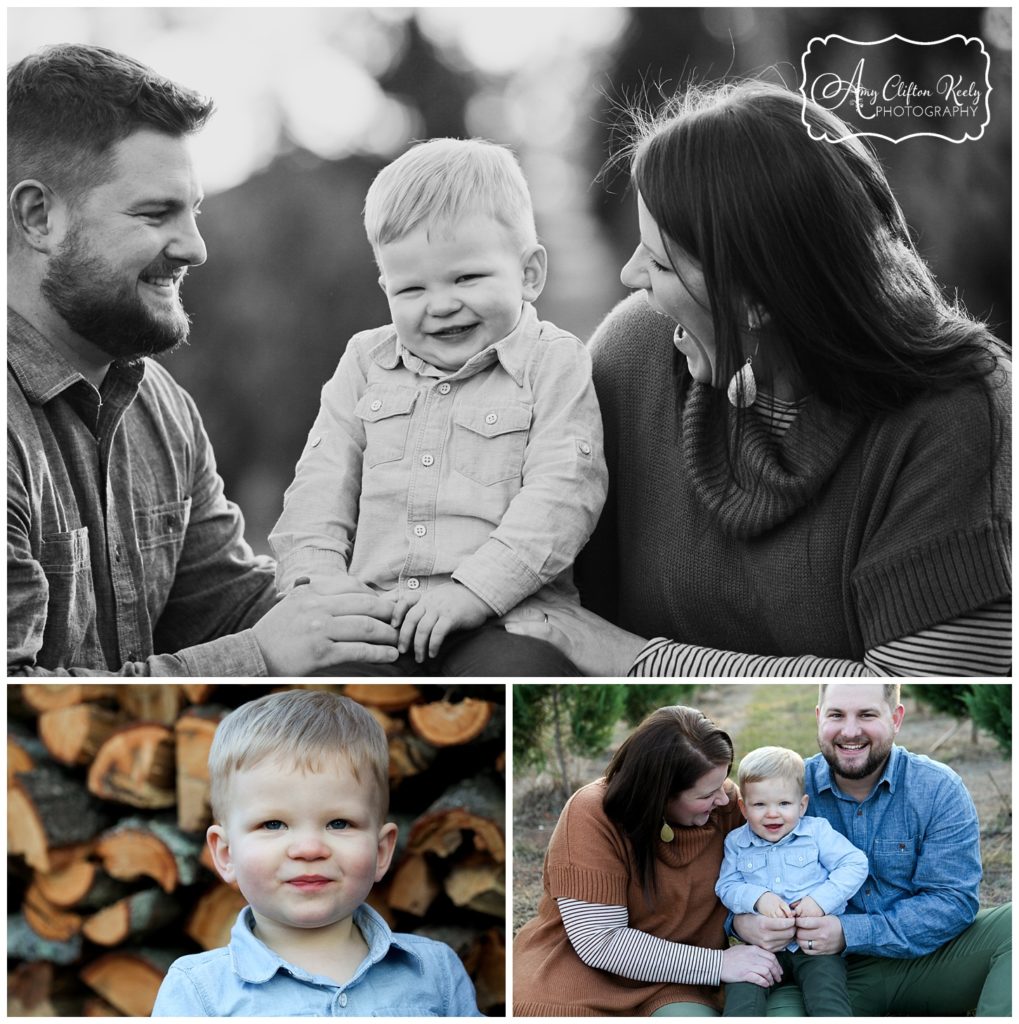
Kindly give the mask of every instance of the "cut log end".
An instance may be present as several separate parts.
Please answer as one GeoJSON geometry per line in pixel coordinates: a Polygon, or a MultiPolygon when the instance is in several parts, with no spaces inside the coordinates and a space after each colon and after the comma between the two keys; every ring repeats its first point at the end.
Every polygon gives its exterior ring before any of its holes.
{"type": "Polygon", "coordinates": [[[467,698],[456,703],[440,701],[412,706],[408,712],[411,725],[415,733],[436,747],[461,745],[469,742],[482,733],[492,716],[492,704],[487,701],[467,698]]]}

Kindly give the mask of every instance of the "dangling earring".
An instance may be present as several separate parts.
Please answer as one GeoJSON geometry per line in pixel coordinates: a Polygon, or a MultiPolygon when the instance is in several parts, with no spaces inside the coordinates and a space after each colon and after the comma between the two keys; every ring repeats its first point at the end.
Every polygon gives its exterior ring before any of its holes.
{"type": "MultiPolygon", "coordinates": [[[[747,358],[745,363],[733,376],[728,384],[727,393],[728,400],[734,408],[748,408],[754,405],[758,394],[757,383],[753,373],[752,360],[756,357],[760,342],[759,339],[752,355],[747,358]]],[[[751,321],[747,326],[751,334],[758,334],[761,328],[760,321],[751,321]]]]}
{"type": "Polygon", "coordinates": [[[666,820],[663,819],[663,824],[659,834],[663,843],[671,843],[675,837],[675,833],[666,820]]]}

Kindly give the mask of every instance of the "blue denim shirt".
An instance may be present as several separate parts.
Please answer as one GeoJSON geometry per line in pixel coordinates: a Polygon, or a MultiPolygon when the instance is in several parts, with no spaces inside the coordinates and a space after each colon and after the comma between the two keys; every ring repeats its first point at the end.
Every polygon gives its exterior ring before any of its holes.
{"type": "Polygon", "coordinates": [[[978,890],[982,874],[978,820],[974,804],[960,777],[950,767],[895,745],[879,781],[861,803],[839,791],[825,759],[819,753],[806,761],[805,786],[813,813],[824,817],[867,856],[871,873],[840,918],[848,952],[888,957],[915,958],[934,951],[961,933],[972,922],[979,907],[978,890]]]}
{"type": "Polygon", "coordinates": [[[151,360],[110,367],[99,391],[20,315],[8,309],[7,633],[8,675],[255,676],[268,672],[250,627],[275,603],[271,562],[255,557],[244,539],[241,511],[225,498],[211,446],[194,403],[163,367],[151,360]]]}
{"type": "Polygon", "coordinates": [[[323,388],[320,407],[270,541],[279,560],[277,586],[286,591],[298,576],[349,573],[380,591],[401,595],[457,579],[501,615],[546,584],[575,597],[567,571],[593,530],[605,500],[607,484],[600,415],[586,347],[572,335],[538,319],[533,306],[526,302],[518,326],[505,338],[478,353],[453,373],[442,372],[404,349],[392,325],[360,333],[350,340],[332,379],[323,388]]]}
{"type": "Polygon", "coordinates": [[[455,952],[443,943],[411,934],[394,934],[379,915],[365,904],[354,912],[354,920],[370,950],[350,980],[344,984],[308,972],[282,959],[253,935],[251,909],[245,906],[232,929],[230,946],[179,958],[170,968],[159,990],[151,1016],[269,1016],[286,1017],[373,1016],[378,1017],[481,1016],[471,981],[455,952]]]}
{"type": "MultiPolygon", "coordinates": [[[[842,914],[850,897],[863,885],[868,873],[867,857],[821,817],[803,816],[790,833],[775,843],[758,837],[747,824],[729,833],[724,843],[724,857],[715,894],[732,913],[752,913],[757,902],[765,892],[773,892],[789,904],[809,895],[827,914],[842,914]]],[[[794,951],[798,946],[794,941],[787,948],[794,951]]]]}

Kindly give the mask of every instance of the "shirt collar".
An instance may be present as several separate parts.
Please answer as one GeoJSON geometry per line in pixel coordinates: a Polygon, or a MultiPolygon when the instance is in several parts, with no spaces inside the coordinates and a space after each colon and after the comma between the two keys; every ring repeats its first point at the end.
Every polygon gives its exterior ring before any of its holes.
{"type": "Polygon", "coordinates": [[[801,816],[796,825],[781,839],[775,842],[763,838],[754,833],[748,823],[745,830],[741,830],[736,839],[736,844],[745,848],[752,847],[775,847],[783,845],[793,837],[798,836],[810,835],[811,831],[809,826],[805,824],[805,816],[801,816]]]}
{"type": "MultiPolygon", "coordinates": [[[[8,307],[8,362],[25,396],[35,404],[45,404],[67,389],[80,382],[93,386],[51,342],[18,313],[8,307]]],[[[143,360],[130,364],[112,364],[108,373],[114,375],[110,382],[119,379],[131,386],[138,384],[144,375],[145,364],[143,360]]]]}
{"type": "MultiPolygon", "coordinates": [[[[254,984],[261,984],[269,981],[281,968],[304,980],[314,980],[312,975],[303,969],[285,960],[256,937],[253,931],[254,920],[250,906],[246,906],[240,913],[232,929],[229,946],[234,972],[243,981],[254,984]]],[[[419,955],[392,932],[382,917],[369,906],[363,904],[354,911],[353,920],[369,947],[368,956],[354,977],[385,958],[394,950],[408,957],[418,969],[423,971],[424,963],[419,955]]]]}
{"type": "MultiPolygon", "coordinates": [[[[884,782],[891,793],[895,793],[895,771],[904,750],[899,745],[893,744],[891,751],[880,776],[868,795],[868,799],[884,782]]],[[[838,787],[831,772],[830,766],[824,756],[820,754],[815,779],[815,788],[818,793],[828,789],[839,796],[846,796],[838,787]]]]}
{"type": "Polygon", "coordinates": [[[523,384],[526,360],[538,331],[538,323],[536,311],[531,303],[525,302],[516,327],[504,338],[471,357],[461,368],[448,374],[432,366],[409,352],[400,341],[395,328],[389,331],[386,335],[370,352],[370,358],[384,369],[394,369],[401,361],[413,372],[426,376],[436,376],[446,379],[460,379],[470,377],[497,359],[518,386],[523,384]]]}

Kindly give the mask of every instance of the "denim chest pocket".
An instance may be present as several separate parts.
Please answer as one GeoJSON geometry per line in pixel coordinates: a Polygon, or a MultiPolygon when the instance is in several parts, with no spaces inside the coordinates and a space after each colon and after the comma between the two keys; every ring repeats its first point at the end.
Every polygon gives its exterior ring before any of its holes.
{"type": "Polygon", "coordinates": [[[177,568],[183,549],[190,516],[191,498],[164,503],[136,511],[134,517],[135,531],[144,574],[146,601],[154,620],[162,613],[175,579],[177,568]]]}
{"type": "Polygon", "coordinates": [[[402,459],[405,454],[412,412],[418,393],[413,389],[401,387],[370,387],[358,401],[354,409],[355,415],[361,419],[365,430],[366,444],[364,457],[366,466],[370,468],[377,465],[402,459]]]}
{"type": "Polygon", "coordinates": [[[46,577],[48,588],[47,612],[43,643],[46,650],[60,653],[62,664],[75,664],[74,657],[79,652],[87,632],[96,615],[96,604],[91,566],[88,527],[83,527],[42,537],[39,563],[46,577]]]}
{"type": "Polygon", "coordinates": [[[532,414],[531,406],[516,403],[461,411],[454,417],[453,464],[457,472],[476,482],[486,486],[520,477],[532,414]]]}
{"type": "Polygon", "coordinates": [[[873,866],[872,874],[879,879],[900,885],[907,885],[911,882],[916,869],[917,859],[917,843],[916,836],[902,839],[891,839],[875,840],[872,850],[873,866]]]}

